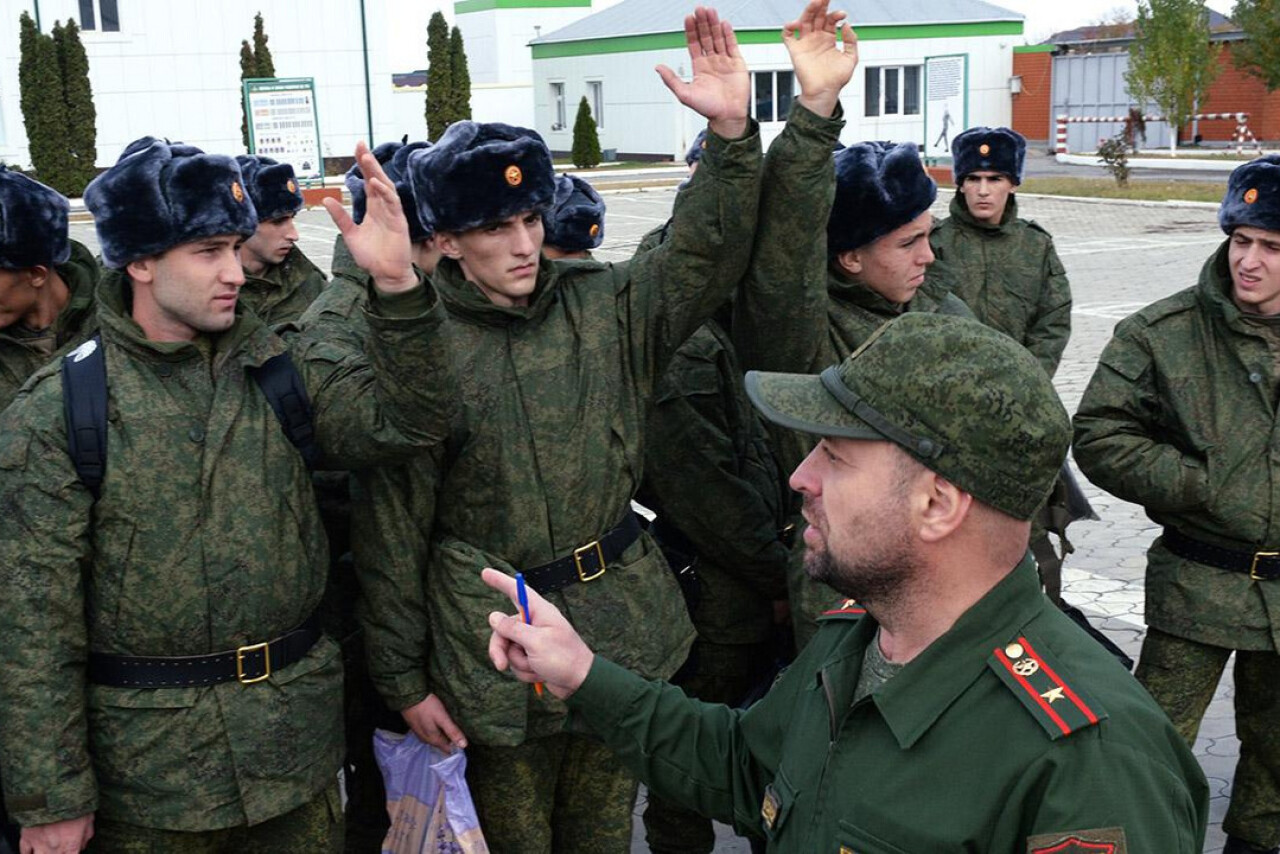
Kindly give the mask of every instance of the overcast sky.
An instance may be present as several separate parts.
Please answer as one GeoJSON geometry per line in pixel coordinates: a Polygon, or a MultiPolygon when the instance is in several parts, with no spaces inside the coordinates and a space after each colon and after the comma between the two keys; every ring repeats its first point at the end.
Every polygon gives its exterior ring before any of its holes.
{"type": "MultiPolygon", "coordinates": [[[[1067,2],[1056,2],[1052,0],[987,0],[995,5],[1017,11],[1026,16],[1024,34],[1028,43],[1039,43],[1053,33],[1097,22],[1114,9],[1124,10],[1131,17],[1136,14],[1137,0],[1071,0],[1067,2]]],[[[1207,6],[1229,16],[1235,0],[1209,0],[1207,6]]]]}

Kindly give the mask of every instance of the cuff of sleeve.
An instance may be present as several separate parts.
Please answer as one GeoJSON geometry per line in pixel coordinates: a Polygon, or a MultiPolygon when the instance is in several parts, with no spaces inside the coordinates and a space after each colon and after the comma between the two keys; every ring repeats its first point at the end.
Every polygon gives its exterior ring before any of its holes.
{"type": "Polygon", "coordinates": [[[586,680],[565,702],[574,718],[588,725],[590,729],[604,734],[612,730],[630,705],[631,698],[647,684],[642,677],[596,654],[586,680]]]}
{"type": "Polygon", "coordinates": [[[415,267],[415,272],[418,278],[418,285],[406,291],[392,294],[381,293],[374,284],[372,277],[368,277],[367,284],[370,297],[367,311],[370,315],[390,319],[414,319],[428,314],[438,302],[435,291],[425,273],[415,267]]]}
{"type": "Polygon", "coordinates": [[[754,119],[749,119],[747,129],[743,136],[737,139],[728,140],[709,130],[707,136],[707,145],[702,154],[703,161],[717,167],[727,159],[739,159],[758,160],[760,148],[760,135],[758,122],[754,119]]]}
{"type": "Polygon", "coordinates": [[[819,116],[796,100],[792,102],[787,121],[797,131],[809,136],[830,142],[824,154],[829,155],[830,151],[845,125],[843,106],[838,101],[834,114],[830,117],[819,116]]]}
{"type": "Polygon", "coordinates": [[[91,773],[86,773],[82,778],[60,786],[58,792],[43,794],[31,797],[8,797],[7,807],[10,820],[24,827],[28,827],[70,820],[95,812],[97,808],[97,789],[91,773]]]}

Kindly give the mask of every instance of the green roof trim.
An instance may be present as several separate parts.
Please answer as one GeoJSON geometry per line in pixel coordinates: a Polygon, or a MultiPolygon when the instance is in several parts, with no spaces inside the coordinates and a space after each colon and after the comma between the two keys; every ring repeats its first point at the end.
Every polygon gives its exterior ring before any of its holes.
{"type": "MultiPolygon", "coordinates": [[[[532,45],[532,58],[539,59],[675,49],[685,48],[685,37],[683,31],[677,32],[589,39],[574,41],[541,43],[532,45]]],[[[946,24],[893,25],[855,27],[856,35],[860,41],[969,37],[1010,35],[1018,36],[1023,34],[1023,21],[994,21],[946,24]]],[[[781,30],[765,30],[738,31],[737,38],[740,44],[782,44],[781,30]]],[[[467,2],[524,2],[524,0],[467,0],[467,2]]]]}
{"type": "Polygon", "coordinates": [[[1058,47],[1052,44],[1038,44],[1036,45],[1028,45],[1016,46],[1012,49],[1015,54],[1044,53],[1053,53],[1058,47]]]}
{"type": "Polygon", "coordinates": [[[454,14],[461,14],[494,10],[499,9],[515,9],[562,8],[591,7],[591,0],[458,0],[454,4],[454,14]]]}

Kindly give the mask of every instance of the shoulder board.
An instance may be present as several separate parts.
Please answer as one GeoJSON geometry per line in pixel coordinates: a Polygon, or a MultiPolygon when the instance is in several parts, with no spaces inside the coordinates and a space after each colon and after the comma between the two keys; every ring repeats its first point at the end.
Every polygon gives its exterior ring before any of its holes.
{"type": "Polygon", "coordinates": [[[1150,326],[1167,318],[1182,314],[1196,309],[1198,305],[1196,292],[1198,285],[1192,286],[1161,299],[1141,309],[1125,320],[1130,322],[1150,326]]]}
{"type": "Polygon", "coordinates": [[[1067,683],[1061,677],[1059,668],[1029,642],[1025,636],[1021,636],[994,650],[988,660],[988,665],[1045,730],[1052,741],[1097,724],[1108,716],[1098,704],[1082,692],[1079,687],[1067,683]]]}
{"type": "Polygon", "coordinates": [[[1050,232],[1036,221],[1029,219],[1024,219],[1023,222],[1031,229],[1039,232],[1050,238],[1052,241],[1052,236],[1050,232]]]}
{"type": "Polygon", "coordinates": [[[866,610],[853,599],[844,599],[839,601],[819,615],[817,619],[821,621],[836,619],[859,619],[866,615],[866,610]]]}

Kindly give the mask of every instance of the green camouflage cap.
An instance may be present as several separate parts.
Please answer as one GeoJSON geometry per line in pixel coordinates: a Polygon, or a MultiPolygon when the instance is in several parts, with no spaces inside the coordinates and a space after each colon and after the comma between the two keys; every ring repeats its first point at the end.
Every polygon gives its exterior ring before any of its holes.
{"type": "Polygon", "coordinates": [[[927,313],[907,313],[885,324],[841,364],[814,375],[748,372],[745,390],[765,418],[787,428],[824,436],[894,441],[921,463],[990,506],[1021,520],[1030,519],[1048,494],[1066,454],[1071,436],[1070,420],[1049,379],[1034,357],[1009,337],[970,319],[927,313]]]}

